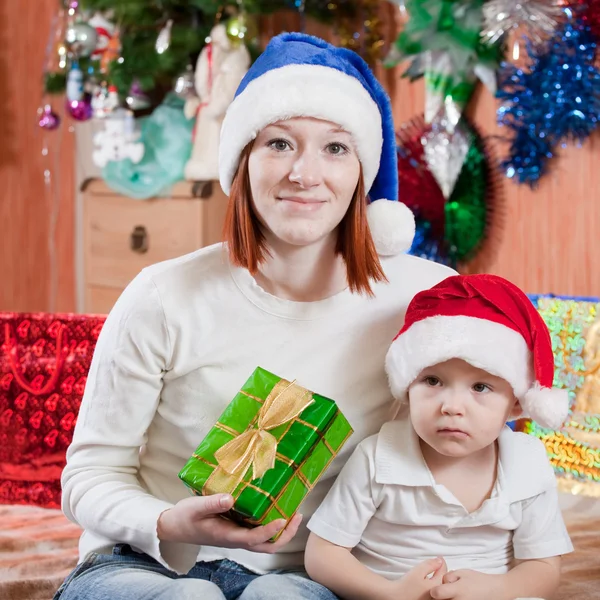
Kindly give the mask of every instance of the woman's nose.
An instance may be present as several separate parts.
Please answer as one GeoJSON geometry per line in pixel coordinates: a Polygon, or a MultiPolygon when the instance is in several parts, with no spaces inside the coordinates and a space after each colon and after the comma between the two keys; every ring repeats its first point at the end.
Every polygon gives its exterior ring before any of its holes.
{"type": "Polygon", "coordinates": [[[322,181],[322,167],[318,156],[309,152],[303,152],[295,160],[290,171],[289,180],[303,188],[310,188],[320,184],[322,181]]]}

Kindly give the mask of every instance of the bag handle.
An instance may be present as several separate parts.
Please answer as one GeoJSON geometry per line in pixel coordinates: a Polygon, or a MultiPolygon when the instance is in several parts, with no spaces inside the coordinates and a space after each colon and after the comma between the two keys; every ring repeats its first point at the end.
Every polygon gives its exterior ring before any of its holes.
{"type": "Polygon", "coordinates": [[[46,383],[41,389],[37,390],[30,385],[25,379],[19,368],[20,363],[17,352],[17,346],[16,339],[13,344],[9,323],[5,323],[5,340],[10,367],[16,381],[22,388],[31,394],[38,396],[47,394],[54,389],[57,382],[64,363],[66,353],[62,346],[63,336],[66,332],[65,326],[61,325],[58,331],[56,339],[56,366],[52,374],[46,383]]]}

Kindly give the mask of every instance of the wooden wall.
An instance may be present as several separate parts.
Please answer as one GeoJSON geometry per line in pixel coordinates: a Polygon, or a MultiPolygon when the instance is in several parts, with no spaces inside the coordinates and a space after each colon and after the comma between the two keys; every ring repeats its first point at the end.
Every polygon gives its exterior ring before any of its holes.
{"type": "Polygon", "coordinates": [[[38,127],[36,111],[41,101],[42,71],[51,20],[58,4],[58,0],[0,0],[0,282],[0,310],[74,310],[73,196],[73,176],[74,166],[73,137],[67,121],[56,131],[47,133],[49,155],[42,157],[44,132],[38,127]],[[55,198],[59,209],[56,230],[57,295],[54,307],[50,307],[50,277],[49,226],[55,198]],[[44,172],[48,168],[53,179],[49,187],[44,184],[44,172]]]}
{"type": "MultiPolygon", "coordinates": [[[[0,271],[2,275],[0,291],[0,310],[48,310],[50,293],[48,239],[52,195],[44,183],[44,169],[49,168],[55,178],[60,207],[57,229],[58,292],[54,310],[75,310],[73,241],[74,215],[74,148],[68,120],[58,131],[48,134],[50,158],[41,157],[42,133],[36,125],[36,110],[41,98],[41,74],[49,25],[57,0],[22,1],[0,0],[0,179],[0,271]]],[[[595,260],[600,231],[600,141],[597,134],[581,148],[570,147],[561,151],[550,173],[535,192],[504,179],[505,219],[494,261],[478,267],[508,277],[529,292],[600,296],[600,268],[595,260]]],[[[378,74],[391,95],[397,125],[423,111],[422,84],[411,84],[399,78],[400,70],[378,70],[378,74]]],[[[484,135],[498,134],[495,122],[496,100],[483,88],[474,100],[470,111],[484,135]]],[[[397,8],[382,2],[385,37],[393,39],[397,26],[397,8]]],[[[273,34],[285,28],[292,29],[295,21],[287,17],[264,19],[263,31],[273,34]]],[[[321,26],[309,24],[308,32],[326,36],[328,31],[321,26]]]]}

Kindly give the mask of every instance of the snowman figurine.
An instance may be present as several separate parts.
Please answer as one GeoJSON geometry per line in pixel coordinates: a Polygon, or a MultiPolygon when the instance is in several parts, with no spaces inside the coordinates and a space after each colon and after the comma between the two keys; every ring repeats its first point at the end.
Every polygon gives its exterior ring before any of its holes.
{"type": "Polygon", "coordinates": [[[95,134],[93,140],[98,149],[94,150],[92,156],[94,164],[103,169],[109,161],[118,161],[129,159],[135,164],[139,163],[144,155],[144,144],[139,141],[139,133],[135,131],[135,123],[132,111],[124,109],[117,109],[104,119],[104,130],[95,134]]]}
{"type": "Polygon", "coordinates": [[[220,129],[226,110],[233,99],[237,88],[250,65],[250,56],[246,47],[240,43],[235,44],[229,39],[224,24],[218,24],[212,29],[209,40],[198,58],[195,74],[195,85],[197,96],[187,100],[183,110],[187,119],[195,119],[193,138],[192,154],[185,167],[185,179],[195,181],[218,180],[218,162],[220,129]]]}

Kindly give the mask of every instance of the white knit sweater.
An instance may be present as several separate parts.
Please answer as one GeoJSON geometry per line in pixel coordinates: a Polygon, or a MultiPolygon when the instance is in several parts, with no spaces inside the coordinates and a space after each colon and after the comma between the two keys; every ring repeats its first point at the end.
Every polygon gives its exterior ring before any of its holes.
{"type": "Polygon", "coordinates": [[[245,269],[231,267],[221,244],[145,269],[126,289],[107,319],[97,345],[63,478],[63,512],[85,530],[80,543],[80,560],[92,551],[110,553],[115,542],[127,543],[180,574],[188,571],[197,560],[232,559],[258,572],[302,564],[307,532],[304,527],[281,552],[273,555],[158,541],[155,531],[160,513],[190,493],[176,475],[257,365],[336,401],[356,431],[301,508],[306,523],[328,490],[337,472],[360,440],[378,431],[387,416],[392,401],[384,371],[384,358],[390,344],[402,324],[405,308],[414,294],[454,273],[450,268],[406,255],[381,259],[390,284],[375,284],[375,299],[345,291],[319,302],[296,302],[279,299],[263,291],[245,269]]]}

